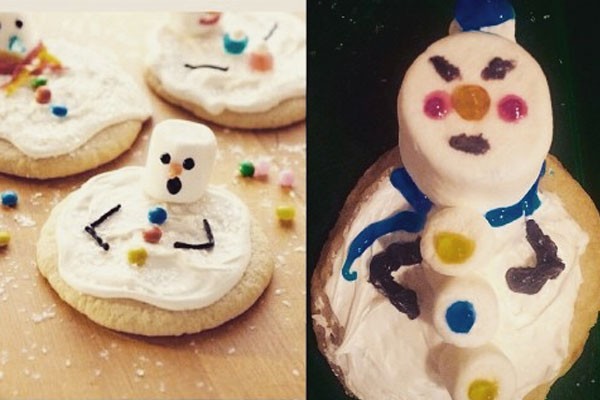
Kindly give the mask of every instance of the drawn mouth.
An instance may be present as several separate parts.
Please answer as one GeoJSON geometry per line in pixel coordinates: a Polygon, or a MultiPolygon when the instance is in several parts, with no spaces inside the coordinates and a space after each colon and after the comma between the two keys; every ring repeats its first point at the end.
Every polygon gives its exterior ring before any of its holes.
{"type": "Polygon", "coordinates": [[[482,133],[475,135],[467,135],[464,133],[460,133],[462,134],[452,136],[449,140],[449,144],[453,149],[464,152],[469,154],[478,155],[482,155],[486,153],[490,148],[489,142],[484,138],[482,133]]]}
{"type": "Polygon", "coordinates": [[[173,195],[177,194],[181,190],[182,186],[182,184],[179,178],[175,177],[176,178],[169,179],[167,182],[167,189],[169,193],[173,195]]]}

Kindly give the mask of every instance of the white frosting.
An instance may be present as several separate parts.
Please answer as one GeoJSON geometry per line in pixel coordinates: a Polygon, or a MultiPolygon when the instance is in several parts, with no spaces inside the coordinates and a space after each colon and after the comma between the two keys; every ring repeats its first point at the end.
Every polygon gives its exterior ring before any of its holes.
{"type": "Polygon", "coordinates": [[[212,114],[219,114],[225,110],[249,113],[267,111],[287,99],[305,96],[306,86],[306,36],[305,27],[300,19],[292,15],[280,13],[249,13],[245,14],[223,13],[220,23],[221,29],[213,31],[202,36],[194,36],[187,34],[185,29],[171,26],[162,27],[157,33],[150,54],[149,67],[168,92],[180,98],[201,106],[212,114]],[[274,58],[274,68],[268,72],[253,71],[249,64],[250,53],[261,44],[272,29],[275,23],[277,27],[267,42],[268,47],[274,58]],[[226,53],[223,46],[223,34],[228,32],[232,34],[240,29],[249,37],[247,49],[240,56],[226,53]],[[186,63],[191,65],[210,64],[230,68],[227,72],[205,68],[192,70],[184,67],[186,63]]]}
{"type": "Polygon", "coordinates": [[[448,36],[434,43],[418,57],[406,73],[398,98],[399,138],[400,151],[403,162],[419,188],[436,204],[447,206],[458,206],[467,205],[482,212],[499,207],[505,207],[518,202],[530,188],[537,177],[552,140],[552,111],[549,90],[543,72],[535,60],[522,48],[514,42],[493,34],[478,32],[465,32],[448,36]],[[465,120],[455,110],[451,110],[444,119],[432,119],[424,113],[425,98],[432,93],[440,90],[450,96],[460,85],[476,85],[486,92],[490,99],[490,108],[481,120],[465,120]],[[526,116],[514,122],[506,122],[498,116],[498,104],[506,95],[517,95],[527,103],[528,111],[526,116]],[[489,150],[484,154],[472,154],[457,150],[449,145],[450,138],[461,134],[472,136],[481,135],[489,144],[489,150]],[[481,72],[495,56],[512,61],[515,67],[501,80],[482,80],[481,72]],[[431,56],[441,56],[460,70],[460,78],[447,82],[438,75],[430,60],[431,56]]]}
{"type": "MultiPolygon", "coordinates": [[[[43,75],[48,78],[48,86],[52,94],[52,103],[66,105],[68,109],[68,116],[64,118],[57,117],[53,115],[48,104],[44,105],[36,103],[34,91],[26,84],[10,95],[0,90],[0,138],[8,141],[31,158],[43,158],[66,154],[82,146],[98,132],[112,125],[130,120],[144,120],[150,116],[151,108],[148,100],[141,90],[119,65],[118,61],[89,49],[60,40],[48,40],[44,42],[49,52],[59,58],[65,67],[64,71],[57,73],[48,72],[43,75]]],[[[0,85],[10,81],[10,75],[0,75],[0,85]]]]}
{"type": "MultiPolygon", "coordinates": [[[[339,346],[329,344],[328,357],[342,369],[349,389],[361,399],[418,400],[451,400],[450,395],[438,371],[439,351],[441,346],[446,346],[431,324],[431,311],[435,291],[425,277],[424,269],[420,267],[402,267],[394,276],[396,280],[417,293],[421,314],[417,319],[411,320],[397,309],[367,281],[370,259],[394,241],[414,240],[415,235],[401,232],[387,235],[379,239],[353,263],[352,269],[358,273],[358,279],[352,282],[346,281],[341,274],[341,267],[345,259],[350,242],[370,223],[384,219],[399,210],[408,208],[406,201],[388,181],[382,181],[371,197],[364,200],[344,234],[345,242],[329,261],[333,264],[332,274],[325,288],[334,314],[344,328],[344,336],[339,346]]],[[[473,273],[492,287],[499,301],[498,327],[490,343],[501,351],[514,366],[517,377],[515,399],[521,398],[537,385],[555,376],[567,354],[569,331],[577,291],[582,279],[578,260],[587,243],[587,236],[565,211],[558,197],[552,194],[541,194],[542,204],[533,217],[545,233],[549,235],[558,246],[558,255],[566,264],[565,270],[554,280],[549,280],[539,293],[533,295],[517,294],[508,288],[505,278],[506,270],[511,267],[531,265],[534,259],[533,251],[526,240],[525,223],[522,219],[495,230],[497,241],[496,253],[499,261],[494,268],[484,265],[473,273]]],[[[324,325],[324,320],[318,316],[314,320],[315,324],[324,325]]]]}
{"type": "Polygon", "coordinates": [[[64,206],[57,218],[56,234],[58,250],[58,270],[63,280],[78,291],[98,297],[134,299],[169,310],[197,309],[212,304],[231,290],[240,280],[250,260],[250,218],[247,208],[235,195],[221,188],[209,187],[202,198],[196,202],[187,204],[160,203],[145,195],[140,180],[143,167],[128,167],[94,177],[65,199],[64,206]],[[158,205],[167,209],[168,219],[160,228],[164,233],[158,244],[144,243],[141,232],[151,226],[147,218],[148,209],[158,205]],[[121,204],[121,209],[96,228],[97,233],[111,246],[106,252],[84,231],[84,227],[97,219],[117,204],[121,204]],[[203,218],[209,221],[216,242],[211,250],[174,249],[173,242],[202,243],[208,241],[203,226],[203,218]],[[127,250],[142,246],[148,251],[147,261],[141,268],[127,263],[127,250]]]}

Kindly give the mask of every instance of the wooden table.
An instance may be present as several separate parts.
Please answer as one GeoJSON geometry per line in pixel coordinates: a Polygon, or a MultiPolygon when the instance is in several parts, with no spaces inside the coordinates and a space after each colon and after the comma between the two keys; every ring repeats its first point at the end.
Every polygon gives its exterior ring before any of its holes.
{"type": "Polygon", "coordinates": [[[257,304],[239,318],[211,331],[182,337],[148,338],[118,333],[97,325],[62,302],[36,269],[34,254],[38,233],[52,207],[68,193],[96,174],[129,165],[143,165],[149,136],[154,124],[167,118],[181,118],[195,120],[193,116],[165,103],[150,92],[141,79],[147,34],[165,18],[164,14],[153,13],[89,14],[33,14],[38,30],[44,37],[64,37],[92,48],[99,46],[112,49],[119,57],[121,63],[152,99],[154,113],[131,150],[116,160],[98,169],[70,178],[46,181],[33,181],[0,175],[0,190],[14,189],[20,195],[17,209],[0,208],[0,228],[11,231],[12,239],[8,248],[0,252],[0,398],[113,398],[288,399],[303,398],[305,387],[305,300],[306,296],[305,243],[306,156],[304,123],[276,131],[254,132],[231,130],[213,126],[219,144],[219,155],[212,182],[222,184],[245,200],[271,240],[276,266],[272,282],[257,304]],[[263,181],[238,176],[237,167],[243,159],[256,160],[260,157],[271,157],[270,179],[263,181]],[[293,204],[297,211],[294,223],[284,227],[273,215],[278,204],[293,204]],[[277,184],[278,172],[287,166],[295,172],[296,184],[292,190],[284,190],[277,184]]]}

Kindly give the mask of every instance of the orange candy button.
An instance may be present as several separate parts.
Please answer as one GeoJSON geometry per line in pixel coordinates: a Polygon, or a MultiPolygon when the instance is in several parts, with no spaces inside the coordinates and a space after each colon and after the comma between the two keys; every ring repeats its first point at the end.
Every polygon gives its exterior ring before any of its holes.
{"type": "Polygon", "coordinates": [[[451,97],[452,106],[463,119],[471,121],[481,120],[487,113],[490,107],[490,97],[485,89],[478,85],[460,85],[453,90],[451,97]]]}

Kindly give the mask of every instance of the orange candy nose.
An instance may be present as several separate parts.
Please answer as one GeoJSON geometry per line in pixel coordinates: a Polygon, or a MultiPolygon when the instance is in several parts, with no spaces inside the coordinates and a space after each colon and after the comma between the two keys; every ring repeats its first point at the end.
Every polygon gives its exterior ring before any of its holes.
{"type": "Polygon", "coordinates": [[[454,89],[451,95],[452,106],[463,119],[471,121],[477,121],[482,119],[487,113],[490,107],[490,97],[485,89],[478,85],[460,85],[454,89]]]}
{"type": "Polygon", "coordinates": [[[169,166],[169,174],[170,178],[176,177],[180,175],[182,171],[182,167],[181,164],[175,163],[171,163],[169,166]]]}

